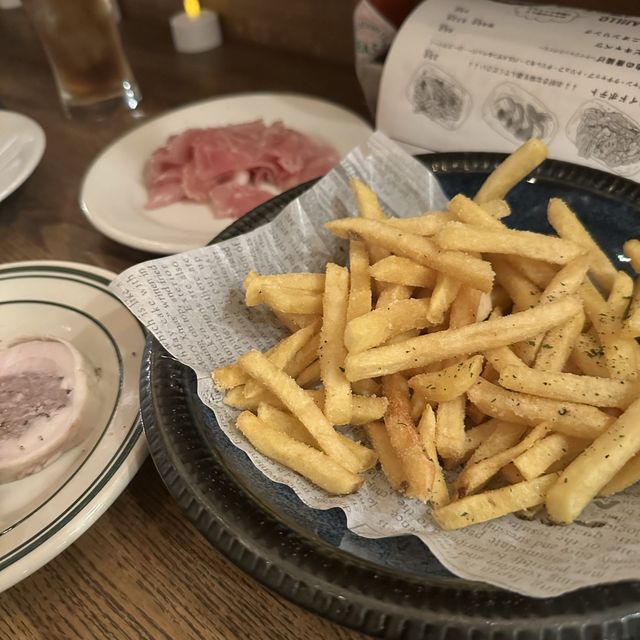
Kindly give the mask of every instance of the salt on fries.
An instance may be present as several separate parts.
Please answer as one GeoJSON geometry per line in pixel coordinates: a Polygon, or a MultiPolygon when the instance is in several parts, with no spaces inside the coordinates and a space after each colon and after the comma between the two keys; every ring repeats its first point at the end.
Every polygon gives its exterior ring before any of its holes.
{"type": "MultiPolygon", "coordinates": [[[[531,139],[504,161],[486,181],[474,199],[458,194],[443,212],[415,212],[411,218],[389,218],[373,190],[358,180],[352,181],[357,217],[329,221],[325,228],[349,242],[349,268],[328,263],[325,273],[249,274],[244,283],[247,306],[265,304],[292,333],[266,352],[252,351],[211,373],[216,386],[226,392],[225,403],[242,410],[236,426],[260,453],[297,472],[332,495],[356,492],[365,480],[361,473],[378,465],[392,488],[432,506],[434,519],[445,529],[457,529],[519,511],[529,515],[544,508],[555,523],[572,523],[595,496],[611,496],[640,480],[640,280],[617,270],[571,209],[559,199],[549,201],[548,218],[559,237],[508,229],[504,221],[511,212],[504,196],[546,158],[546,146],[531,139]],[[346,423],[353,425],[348,435],[335,428],[346,423]]],[[[636,272],[640,270],[640,240],[630,239],[623,248],[636,272]]]]}

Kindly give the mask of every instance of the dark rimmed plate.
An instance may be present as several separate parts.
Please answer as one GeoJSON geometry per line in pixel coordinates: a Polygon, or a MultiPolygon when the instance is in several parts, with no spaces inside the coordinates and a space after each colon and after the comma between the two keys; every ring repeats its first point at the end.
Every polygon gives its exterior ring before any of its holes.
{"type": "MultiPolygon", "coordinates": [[[[174,360],[154,339],[148,340],[141,375],[142,415],[152,457],[172,495],[207,539],[244,570],[275,591],[306,608],[339,623],[384,638],[503,639],[628,639],[640,637],[640,582],[630,582],[599,586],[548,599],[531,599],[482,583],[465,581],[450,574],[414,536],[369,540],[348,532],[341,510],[314,511],[302,503],[288,487],[270,481],[254,468],[245,454],[233,446],[217,427],[213,413],[198,400],[194,372],[174,360]]],[[[508,198],[515,212],[509,220],[513,227],[549,232],[545,214],[548,197],[561,197],[580,212],[583,220],[613,260],[619,263],[624,240],[640,235],[640,185],[605,173],[557,161],[547,161],[525,182],[516,187],[508,198]]],[[[423,156],[418,158],[438,175],[447,194],[474,193],[489,172],[505,157],[500,154],[456,153],[423,156]]],[[[216,242],[244,233],[271,220],[284,206],[310,187],[310,182],[283,194],[248,214],[216,238],[216,242]]]]}

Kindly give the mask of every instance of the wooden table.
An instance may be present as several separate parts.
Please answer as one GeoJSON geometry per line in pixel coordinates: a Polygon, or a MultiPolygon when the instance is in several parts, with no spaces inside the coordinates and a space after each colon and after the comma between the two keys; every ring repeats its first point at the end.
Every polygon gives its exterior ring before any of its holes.
{"type": "MultiPolygon", "coordinates": [[[[308,639],[325,638],[352,639],[364,637],[325,621],[272,594],[213,549],[185,519],[166,490],[151,461],[147,460],[135,479],[103,517],[73,545],[44,568],[0,596],[0,638],[53,640],[70,638],[159,639],[308,639]]],[[[134,124],[128,117],[87,124],[63,119],[49,67],[21,11],[0,11],[0,101],[6,109],[21,112],[39,121],[47,134],[47,147],[43,160],[30,179],[0,205],[0,261],[55,259],[95,264],[117,272],[153,256],[113,243],[92,228],[78,207],[78,194],[82,176],[93,157],[109,142],[134,124]]],[[[234,41],[211,53],[188,56],[173,52],[167,24],[125,17],[121,25],[129,58],[144,95],[144,110],[148,116],[194,100],[242,91],[287,90],[321,96],[366,113],[353,70],[234,41]]]]}

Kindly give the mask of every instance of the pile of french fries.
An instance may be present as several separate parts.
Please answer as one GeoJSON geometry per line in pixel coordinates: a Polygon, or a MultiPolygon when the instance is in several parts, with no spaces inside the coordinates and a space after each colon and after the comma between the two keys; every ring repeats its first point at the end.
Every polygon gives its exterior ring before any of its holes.
{"type": "MultiPolygon", "coordinates": [[[[506,193],[546,158],[547,148],[534,138],[511,154],[488,178],[473,200],[457,194],[446,210],[408,218],[388,218],[371,188],[356,180],[352,181],[358,216],[327,222],[326,229],[349,242],[349,268],[329,263],[324,273],[249,274],[244,283],[247,305],[267,305],[292,333],[265,353],[253,350],[211,374],[217,387],[226,392],[225,403],[241,410],[236,426],[258,451],[293,470],[333,495],[356,492],[363,483],[363,472],[378,464],[394,490],[431,505],[434,519],[445,529],[457,529],[516,512],[530,516],[545,508],[553,523],[572,523],[594,497],[618,493],[640,479],[640,279],[617,270],[566,203],[554,198],[548,204],[548,218],[558,237],[509,229],[504,222],[510,213],[506,193]],[[353,425],[361,436],[357,442],[340,431],[340,425],[353,425]]],[[[636,272],[640,272],[640,240],[630,239],[623,248],[636,272]]]]}

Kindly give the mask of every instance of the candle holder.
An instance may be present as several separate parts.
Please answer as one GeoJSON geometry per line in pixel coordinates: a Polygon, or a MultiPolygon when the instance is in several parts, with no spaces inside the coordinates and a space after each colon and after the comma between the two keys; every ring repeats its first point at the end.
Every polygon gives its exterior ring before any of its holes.
{"type": "Polygon", "coordinates": [[[218,14],[209,10],[201,9],[199,0],[184,0],[184,12],[173,15],[170,20],[172,36],[176,50],[183,53],[199,53],[210,50],[222,44],[222,34],[218,14]]]}

